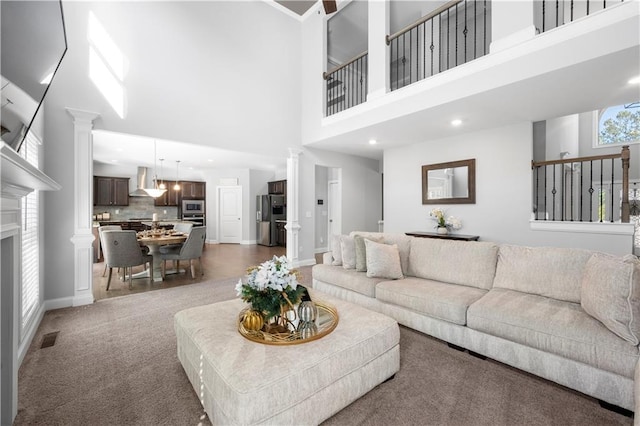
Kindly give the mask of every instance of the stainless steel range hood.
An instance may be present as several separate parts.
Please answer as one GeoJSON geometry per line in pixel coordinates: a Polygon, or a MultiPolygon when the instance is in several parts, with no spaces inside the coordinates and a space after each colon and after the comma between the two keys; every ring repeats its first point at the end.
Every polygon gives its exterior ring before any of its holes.
{"type": "Polygon", "coordinates": [[[150,196],[148,192],[146,192],[144,188],[154,188],[151,184],[151,178],[148,174],[148,169],[145,167],[138,167],[137,174],[136,186],[136,190],[130,193],[129,196],[134,197],[148,197],[150,196]]]}

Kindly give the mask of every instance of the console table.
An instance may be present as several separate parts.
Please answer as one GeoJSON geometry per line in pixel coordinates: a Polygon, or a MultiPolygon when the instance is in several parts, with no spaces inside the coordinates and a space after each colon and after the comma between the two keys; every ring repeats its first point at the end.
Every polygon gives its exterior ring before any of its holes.
{"type": "Polygon", "coordinates": [[[440,234],[433,232],[412,231],[414,232],[406,232],[405,235],[424,238],[448,239],[450,240],[473,241],[478,241],[480,236],[457,234],[440,234]]]}

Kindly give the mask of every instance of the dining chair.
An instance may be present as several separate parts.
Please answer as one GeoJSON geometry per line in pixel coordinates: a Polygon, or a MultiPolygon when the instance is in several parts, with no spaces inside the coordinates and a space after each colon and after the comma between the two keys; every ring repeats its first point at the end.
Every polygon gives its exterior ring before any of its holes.
{"type": "Polygon", "coordinates": [[[181,232],[185,234],[189,234],[191,231],[193,227],[193,223],[187,222],[178,222],[174,224],[173,230],[177,232],[181,232]]]}
{"type": "Polygon", "coordinates": [[[201,275],[204,275],[201,259],[206,233],[206,226],[200,227],[193,227],[186,240],[181,246],[164,246],[159,249],[162,262],[162,273],[164,279],[166,267],[166,260],[171,260],[176,262],[176,269],[180,268],[178,263],[182,260],[189,260],[191,274],[191,278],[195,278],[195,265],[193,260],[198,259],[201,271],[201,275]]]}
{"type": "MultiPolygon", "coordinates": [[[[104,231],[113,230],[122,230],[121,226],[119,225],[104,225],[98,227],[99,237],[101,247],[104,247],[103,234],[104,231]]],[[[105,261],[105,264],[102,276],[104,277],[106,273],[107,269],[107,265],[105,261]]]]}
{"type": "Polygon", "coordinates": [[[150,285],[153,281],[153,256],[143,252],[137,240],[136,231],[130,230],[112,230],[103,232],[104,244],[103,248],[105,259],[105,263],[109,270],[107,285],[106,290],[109,290],[113,267],[124,268],[124,279],[127,275],[127,267],[129,270],[129,289],[132,289],[132,273],[133,266],[141,265],[149,263],[149,273],[150,285]]]}

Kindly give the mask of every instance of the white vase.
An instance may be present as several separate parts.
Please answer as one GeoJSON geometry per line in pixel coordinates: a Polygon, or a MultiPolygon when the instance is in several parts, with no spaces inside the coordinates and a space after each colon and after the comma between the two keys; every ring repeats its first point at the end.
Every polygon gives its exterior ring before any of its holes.
{"type": "Polygon", "coordinates": [[[437,229],[437,233],[443,235],[448,234],[448,229],[445,227],[438,227],[437,229]]]}

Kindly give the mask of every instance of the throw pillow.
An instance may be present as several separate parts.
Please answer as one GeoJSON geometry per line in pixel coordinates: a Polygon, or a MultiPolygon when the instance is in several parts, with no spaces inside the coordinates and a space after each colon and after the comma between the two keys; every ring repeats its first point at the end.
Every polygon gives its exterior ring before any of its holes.
{"type": "Polygon", "coordinates": [[[331,235],[331,248],[333,260],[331,264],[335,266],[339,266],[342,265],[342,260],[341,239],[341,235],[331,235]]]}
{"type": "Polygon", "coordinates": [[[390,245],[378,243],[365,239],[367,272],[366,273],[367,277],[371,277],[391,279],[402,279],[403,277],[398,247],[396,244],[390,245]]]}
{"type": "Polygon", "coordinates": [[[615,334],[635,345],[640,344],[640,261],[633,255],[618,257],[601,253],[594,253],[586,264],[581,289],[581,305],[584,310],[602,323],[615,334]]]}
{"type": "Polygon", "coordinates": [[[354,237],[348,236],[341,236],[342,263],[343,268],[348,269],[355,269],[356,265],[356,261],[355,246],[354,237]]]}
{"type": "Polygon", "coordinates": [[[355,269],[359,272],[364,272],[367,270],[366,261],[366,248],[364,240],[367,239],[379,243],[383,242],[382,236],[378,237],[366,237],[359,235],[354,235],[355,246],[356,264],[355,269]]]}

